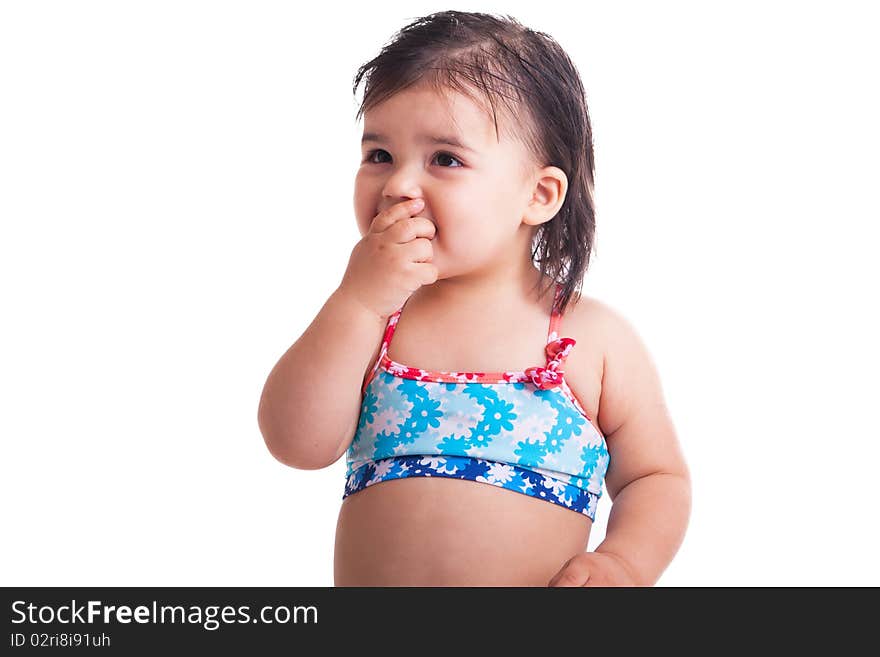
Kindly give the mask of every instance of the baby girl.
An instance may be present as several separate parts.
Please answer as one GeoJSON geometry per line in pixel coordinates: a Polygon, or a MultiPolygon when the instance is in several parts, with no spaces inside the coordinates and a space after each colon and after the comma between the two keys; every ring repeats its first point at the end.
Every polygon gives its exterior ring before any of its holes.
{"type": "Polygon", "coordinates": [[[346,456],[346,478],[337,525],[334,569],[336,586],[649,586],[655,584],[681,546],[691,512],[690,476],[650,354],[629,321],[611,307],[579,292],[593,249],[595,223],[593,141],[584,88],[574,64],[555,40],[509,18],[447,10],[413,21],[356,73],[354,88],[364,79],[362,160],[355,179],[354,210],[360,235],[341,281],[310,325],[271,370],[260,400],[258,423],[271,455],[294,469],[324,469],[346,456]],[[604,540],[591,552],[586,547],[604,485],[612,502],[604,540]]]}

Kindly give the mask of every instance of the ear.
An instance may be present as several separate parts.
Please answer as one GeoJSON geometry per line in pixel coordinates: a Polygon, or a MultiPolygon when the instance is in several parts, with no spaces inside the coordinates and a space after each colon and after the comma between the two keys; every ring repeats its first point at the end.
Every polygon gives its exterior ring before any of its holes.
{"type": "Polygon", "coordinates": [[[555,217],[565,199],[568,183],[566,174],[557,166],[546,166],[536,172],[534,178],[532,195],[523,213],[523,223],[535,226],[545,223],[555,217]]]}

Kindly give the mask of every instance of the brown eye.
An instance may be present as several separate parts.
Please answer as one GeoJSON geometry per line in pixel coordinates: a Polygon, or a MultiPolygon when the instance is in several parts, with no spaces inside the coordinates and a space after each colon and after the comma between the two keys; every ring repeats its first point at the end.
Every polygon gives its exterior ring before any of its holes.
{"type": "MultiPolygon", "coordinates": [[[[443,152],[441,152],[436,155],[439,157],[443,157],[448,158],[454,161],[459,163],[460,167],[464,165],[455,157],[450,154],[443,152]]],[[[460,168],[458,167],[443,167],[446,168],[460,168]]]]}
{"type": "MultiPolygon", "coordinates": [[[[448,166],[440,165],[444,168],[460,168],[464,166],[462,162],[457,157],[445,152],[438,152],[435,157],[438,158],[447,158],[457,163],[457,166],[448,166]]],[[[381,161],[376,161],[373,159],[374,155],[381,153],[388,155],[387,151],[380,149],[376,149],[368,152],[363,161],[364,163],[381,164],[381,161]]]]}
{"type": "Polygon", "coordinates": [[[388,153],[381,149],[376,149],[369,152],[365,157],[364,162],[373,163],[377,163],[372,160],[374,154],[381,153],[388,153]]]}

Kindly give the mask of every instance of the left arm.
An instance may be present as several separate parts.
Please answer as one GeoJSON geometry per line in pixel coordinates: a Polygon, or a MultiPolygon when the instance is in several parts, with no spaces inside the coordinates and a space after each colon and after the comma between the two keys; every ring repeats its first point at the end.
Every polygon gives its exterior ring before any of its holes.
{"type": "Polygon", "coordinates": [[[606,345],[598,421],[605,437],[610,459],[605,484],[612,503],[605,538],[594,551],[576,555],[564,565],[549,585],[622,585],[653,586],[681,546],[691,513],[691,489],[690,474],[665,403],[657,370],[643,342],[628,321],[602,303],[602,332],[606,345]]]}

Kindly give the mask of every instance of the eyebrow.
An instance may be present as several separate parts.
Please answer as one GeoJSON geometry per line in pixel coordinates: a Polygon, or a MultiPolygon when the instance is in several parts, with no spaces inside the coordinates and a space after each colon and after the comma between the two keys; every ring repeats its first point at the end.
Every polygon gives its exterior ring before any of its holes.
{"type": "MultiPolygon", "coordinates": [[[[422,135],[420,138],[423,142],[435,144],[443,144],[452,146],[472,152],[476,152],[474,149],[466,145],[454,136],[444,135],[437,136],[435,135],[422,135]]],[[[380,143],[387,143],[388,139],[382,134],[370,132],[365,132],[362,137],[361,144],[370,141],[380,143]]]]}

